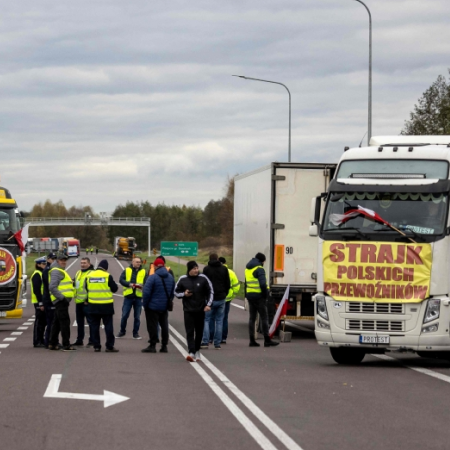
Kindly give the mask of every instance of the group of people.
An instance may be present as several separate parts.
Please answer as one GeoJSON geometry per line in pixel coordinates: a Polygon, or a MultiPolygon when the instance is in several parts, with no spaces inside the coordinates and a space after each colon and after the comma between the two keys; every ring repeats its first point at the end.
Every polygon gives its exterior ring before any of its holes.
{"type": "MultiPolygon", "coordinates": [[[[89,325],[90,335],[87,346],[93,347],[96,352],[101,352],[100,325],[103,321],[106,337],[105,352],[119,352],[115,347],[115,338],[123,338],[126,334],[127,321],[133,309],[134,315],[132,338],[139,340],[143,338],[139,334],[141,313],[144,308],[150,344],[141,351],[147,353],[157,353],[156,344],[161,343],[160,352],[167,353],[169,336],[168,312],[172,310],[174,297],[182,300],[188,349],[187,362],[200,361],[200,349],[208,349],[212,343],[218,351],[228,340],[228,317],[231,302],[240,289],[240,283],[235,273],[227,267],[226,260],[215,253],[210,254],[208,264],[201,275],[197,262],[191,260],[187,264],[187,273],[176,282],[172,270],[167,266],[163,256],[156,257],[147,274],[140,257],[134,257],[130,265],[122,272],[119,282],[123,287],[124,300],[119,334],[115,337],[113,328],[114,296],[119,287],[108,272],[108,260],[102,260],[95,269],[87,256],[81,258],[80,267],[73,280],[65,270],[68,258],[64,253],[52,254],[35,260],[36,269],[31,278],[31,295],[36,314],[33,338],[33,347],[45,347],[51,350],[75,351],[77,346],[83,346],[85,335],[85,319],[89,325]],[[78,333],[75,343],[70,344],[70,328],[69,305],[74,298],[78,333]],[[57,341],[61,333],[62,345],[57,341]]],[[[269,292],[264,268],[265,255],[258,253],[247,265],[245,272],[246,295],[250,310],[249,324],[250,348],[259,346],[255,339],[255,320],[259,312],[266,347],[279,345],[269,337],[269,331],[266,301],[269,292]]]]}
{"type": "MultiPolygon", "coordinates": [[[[94,254],[94,247],[92,246],[90,247],[86,247],[85,252],[86,250],[86,255],[90,254],[89,253],[90,251],[91,255],[94,254]]],[[[95,253],[98,254],[98,249],[96,246],[95,251],[95,253]]]]}

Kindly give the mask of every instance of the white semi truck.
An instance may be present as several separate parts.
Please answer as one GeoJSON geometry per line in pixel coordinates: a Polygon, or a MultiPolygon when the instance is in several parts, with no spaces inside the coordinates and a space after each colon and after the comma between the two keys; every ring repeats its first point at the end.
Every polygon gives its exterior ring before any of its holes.
{"type": "Polygon", "coordinates": [[[315,333],[319,345],[330,348],[332,358],[340,364],[356,364],[361,362],[367,353],[383,353],[387,351],[414,352],[421,356],[450,357],[450,249],[449,204],[450,182],[449,172],[450,154],[450,136],[383,136],[372,138],[368,147],[347,149],[342,156],[333,179],[324,194],[316,196],[312,202],[310,236],[318,237],[317,293],[314,297],[315,305],[315,333]]]}
{"type": "Polygon", "coordinates": [[[265,267],[271,292],[271,301],[268,306],[275,306],[281,299],[287,286],[290,285],[288,320],[305,320],[314,321],[314,305],[311,298],[317,291],[317,273],[321,261],[317,259],[317,239],[309,236],[308,231],[310,224],[309,212],[312,198],[326,192],[337,165],[332,164],[273,163],[257,170],[235,177],[233,266],[239,280],[243,281],[246,264],[260,251],[266,255],[265,267]]]}

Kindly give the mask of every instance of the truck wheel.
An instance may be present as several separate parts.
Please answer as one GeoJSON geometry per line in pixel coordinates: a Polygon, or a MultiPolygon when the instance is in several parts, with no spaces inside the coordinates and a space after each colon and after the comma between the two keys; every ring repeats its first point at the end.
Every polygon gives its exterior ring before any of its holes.
{"type": "Polygon", "coordinates": [[[361,349],[349,348],[335,347],[331,347],[330,350],[331,355],[335,362],[339,364],[352,365],[356,365],[362,362],[365,356],[365,351],[361,349]]]}

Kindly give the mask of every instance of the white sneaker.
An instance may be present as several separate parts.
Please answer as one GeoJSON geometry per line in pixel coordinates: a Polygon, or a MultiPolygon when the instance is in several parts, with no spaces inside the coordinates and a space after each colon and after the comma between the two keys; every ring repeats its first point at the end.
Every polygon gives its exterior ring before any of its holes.
{"type": "Polygon", "coordinates": [[[186,360],[189,362],[195,362],[195,355],[192,353],[191,353],[186,356],[186,360]]]}
{"type": "Polygon", "coordinates": [[[201,356],[199,351],[198,350],[195,354],[195,359],[197,362],[201,361],[201,356]]]}

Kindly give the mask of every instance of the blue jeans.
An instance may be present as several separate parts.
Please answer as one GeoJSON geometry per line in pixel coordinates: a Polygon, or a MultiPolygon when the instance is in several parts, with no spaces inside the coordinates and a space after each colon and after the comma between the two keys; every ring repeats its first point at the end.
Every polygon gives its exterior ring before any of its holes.
{"type": "Polygon", "coordinates": [[[122,316],[120,330],[121,333],[126,333],[126,329],[127,321],[130,315],[132,307],[134,310],[134,315],[133,336],[139,334],[140,322],[140,317],[142,309],[142,299],[137,297],[124,297],[122,312],[122,316]]]}
{"type": "Polygon", "coordinates": [[[215,346],[219,346],[222,339],[222,333],[223,323],[225,308],[225,300],[215,300],[211,306],[211,310],[205,313],[205,322],[203,336],[203,343],[208,345],[210,334],[210,323],[214,323],[215,327],[214,337],[213,341],[215,346]]]}
{"type": "MultiPolygon", "coordinates": [[[[223,321],[222,336],[222,341],[226,341],[228,336],[228,317],[230,309],[231,301],[226,301],[223,321]]],[[[214,322],[210,322],[209,327],[210,333],[210,337],[209,341],[213,341],[215,330],[215,326],[214,322]]]]}

